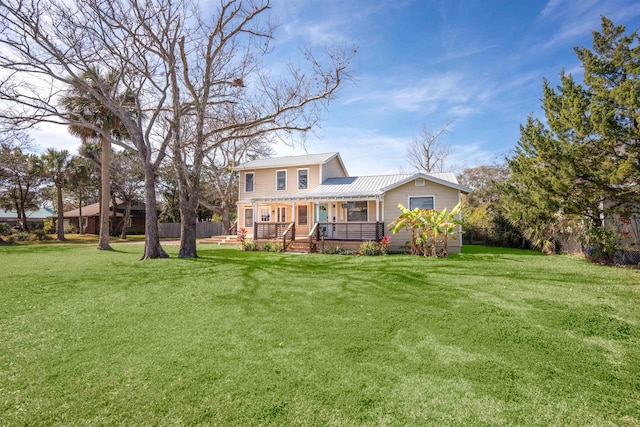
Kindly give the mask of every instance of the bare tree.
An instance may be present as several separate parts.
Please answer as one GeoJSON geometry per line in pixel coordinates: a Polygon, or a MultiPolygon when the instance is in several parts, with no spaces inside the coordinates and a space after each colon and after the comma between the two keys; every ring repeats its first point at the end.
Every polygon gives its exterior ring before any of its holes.
{"type": "Polygon", "coordinates": [[[133,153],[124,150],[115,154],[111,164],[112,184],[114,196],[124,202],[125,207],[123,216],[119,224],[114,232],[120,231],[120,239],[126,239],[128,225],[132,206],[135,201],[140,199],[143,187],[144,175],[140,159],[133,155],[133,153]]]}
{"type": "Polygon", "coordinates": [[[0,118],[10,119],[15,126],[29,126],[42,121],[87,127],[113,143],[138,153],[145,172],[146,236],[144,258],[167,257],[159,242],[156,218],[155,178],[169,145],[179,188],[182,223],[180,257],[195,257],[195,213],[199,200],[200,174],[205,155],[217,145],[239,138],[251,138],[275,132],[289,141],[293,132],[306,132],[314,126],[327,102],[331,100],[350,73],[350,60],[355,51],[340,50],[328,53],[321,61],[309,51],[305,51],[306,67],[289,65],[286,77],[274,78],[264,69],[262,57],[269,52],[274,28],[264,16],[270,5],[268,0],[221,0],[213,15],[204,12],[196,0],[143,0],[85,1],[46,0],[31,2],[0,0],[0,68],[5,71],[0,77],[0,99],[19,105],[8,114],[0,113],[0,118]],[[63,87],[71,87],[89,94],[115,115],[126,130],[128,140],[118,140],[82,115],[70,116],[59,110],[57,100],[63,87]],[[87,71],[98,69],[115,76],[108,88],[98,77],[86,79],[87,71]],[[134,99],[135,108],[122,102],[121,92],[134,99]]]}
{"type": "Polygon", "coordinates": [[[270,50],[269,44],[273,37],[274,26],[263,16],[269,8],[269,0],[240,2],[224,0],[210,19],[193,19],[194,26],[179,38],[177,46],[167,45],[165,50],[166,62],[178,64],[170,69],[172,100],[171,152],[179,190],[181,218],[181,236],[180,257],[196,257],[196,210],[201,200],[200,189],[202,167],[207,155],[220,146],[234,140],[246,140],[268,135],[288,140],[294,132],[307,132],[317,123],[327,102],[333,99],[344,80],[350,77],[350,62],[355,51],[341,49],[330,52],[321,60],[309,50],[304,51],[306,62],[304,66],[289,64],[286,75],[274,77],[263,67],[263,58],[270,50]]]}
{"type": "Polygon", "coordinates": [[[446,122],[441,129],[434,133],[424,123],[418,136],[414,138],[407,150],[407,159],[412,167],[417,170],[428,174],[434,172],[444,172],[444,163],[449,154],[449,150],[442,142],[439,138],[446,133],[450,122],[446,122]]]}
{"type": "Polygon", "coordinates": [[[238,173],[233,171],[233,167],[246,161],[269,157],[274,153],[271,146],[262,139],[256,138],[230,140],[217,146],[207,154],[202,173],[200,205],[220,215],[222,220],[223,228],[226,231],[231,229],[231,210],[236,204],[238,193],[238,173]]]}
{"type": "Polygon", "coordinates": [[[0,100],[12,103],[15,108],[0,110],[0,118],[11,122],[12,126],[26,128],[42,122],[81,126],[91,129],[106,140],[137,153],[143,163],[145,175],[145,187],[146,221],[144,258],[168,257],[160,245],[156,217],[155,175],[170,139],[169,128],[163,127],[169,92],[168,68],[176,64],[166,64],[153,47],[156,42],[176,43],[175,38],[181,27],[173,2],[168,0],[164,3],[120,0],[105,2],[98,0],[88,0],[73,2],[50,0],[27,2],[16,0],[0,0],[0,7],[0,92],[0,100]],[[86,93],[114,114],[126,130],[128,141],[117,139],[103,128],[82,115],[68,115],[58,100],[70,86],[77,91],[86,93]],[[108,86],[96,73],[90,72],[98,68],[115,76],[108,86]],[[135,101],[133,107],[120,96],[124,91],[135,101]]]}

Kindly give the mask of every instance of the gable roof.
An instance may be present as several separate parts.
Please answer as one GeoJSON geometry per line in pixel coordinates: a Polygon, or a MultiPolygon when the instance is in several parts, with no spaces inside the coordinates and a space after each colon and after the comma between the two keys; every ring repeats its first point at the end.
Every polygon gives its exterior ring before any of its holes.
{"type": "Polygon", "coordinates": [[[326,164],[336,157],[345,174],[347,174],[346,168],[338,152],[331,152],[329,153],[311,154],[291,156],[258,159],[241,164],[233,168],[233,170],[248,170],[296,166],[313,165],[317,164],[319,165],[326,164]]]}

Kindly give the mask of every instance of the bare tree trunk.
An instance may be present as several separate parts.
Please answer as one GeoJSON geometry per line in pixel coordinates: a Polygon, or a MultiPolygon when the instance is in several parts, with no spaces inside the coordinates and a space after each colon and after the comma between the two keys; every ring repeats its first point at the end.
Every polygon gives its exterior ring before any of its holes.
{"type": "Polygon", "coordinates": [[[110,184],[109,180],[110,176],[110,168],[111,144],[109,140],[105,138],[101,138],[102,147],[101,160],[101,198],[100,221],[99,240],[97,248],[99,250],[113,250],[109,243],[109,215],[110,193],[110,184]]]}
{"type": "Polygon", "coordinates": [[[230,211],[229,204],[225,202],[224,201],[223,204],[221,211],[221,215],[223,230],[224,234],[229,233],[230,227],[231,229],[230,211]]]}
{"type": "Polygon", "coordinates": [[[56,229],[57,229],[57,240],[61,241],[65,241],[64,230],[64,219],[63,204],[63,200],[62,189],[60,185],[56,185],[57,199],[57,221],[58,221],[56,229]]]}
{"type": "Polygon", "coordinates": [[[198,257],[196,245],[197,241],[196,236],[197,217],[195,208],[187,207],[181,203],[181,235],[179,257],[182,258],[196,258],[198,257]]]}
{"type": "Polygon", "coordinates": [[[169,258],[169,256],[160,245],[157,217],[157,208],[155,184],[155,174],[153,166],[148,162],[144,162],[145,182],[145,244],[144,253],[142,259],[165,258],[169,258]]]}
{"type": "Polygon", "coordinates": [[[110,235],[112,236],[116,236],[120,233],[116,226],[117,224],[117,209],[118,205],[117,200],[114,193],[111,196],[111,203],[113,207],[113,211],[111,216],[110,227],[110,235]]]}
{"type": "Polygon", "coordinates": [[[82,235],[84,234],[83,220],[82,211],[82,198],[80,198],[79,203],[79,234],[82,235]]]}
{"type": "Polygon", "coordinates": [[[132,200],[128,199],[125,202],[125,211],[124,211],[122,227],[120,238],[126,241],[128,223],[130,218],[131,205],[131,201],[132,200]]]}

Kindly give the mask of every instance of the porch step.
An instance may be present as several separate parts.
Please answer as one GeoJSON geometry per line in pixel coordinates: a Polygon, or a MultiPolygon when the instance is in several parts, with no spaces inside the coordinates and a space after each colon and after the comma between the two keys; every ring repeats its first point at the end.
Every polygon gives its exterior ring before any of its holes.
{"type": "Polygon", "coordinates": [[[201,243],[221,245],[239,245],[240,243],[236,235],[223,235],[221,236],[214,236],[208,239],[202,240],[201,243]]]}

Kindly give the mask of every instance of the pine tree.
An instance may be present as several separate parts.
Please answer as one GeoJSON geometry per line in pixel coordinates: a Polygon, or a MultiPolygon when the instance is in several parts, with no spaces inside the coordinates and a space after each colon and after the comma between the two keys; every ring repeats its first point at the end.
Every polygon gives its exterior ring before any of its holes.
{"type": "Polygon", "coordinates": [[[602,32],[593,32],[593,49],[574,48],[584,68],[583,83],[577,82],[572,75],[562,72],[560,84],[555,88],[545,79],[543,105],[547,124],[531,115],[521,129],[521,136],[513,156],[507,160],[512,173],[512,179],[502,187],[510,219],[538,246],[551,250],[564,223],[582,220],[594,227],[602,227],[604,218],[611,215],[628,215],[640,210],[640,88],[640,40],[637,30],[625,36],[625,26],[615,26],[608,18],[602,17],[602,32]]]}

